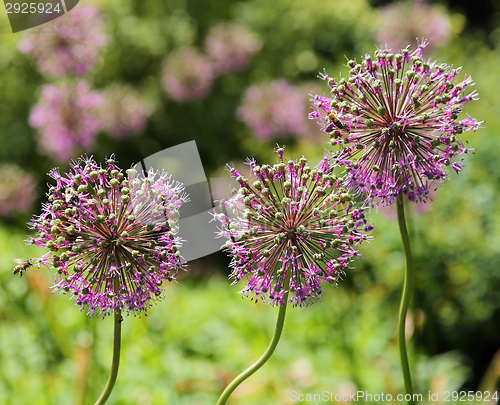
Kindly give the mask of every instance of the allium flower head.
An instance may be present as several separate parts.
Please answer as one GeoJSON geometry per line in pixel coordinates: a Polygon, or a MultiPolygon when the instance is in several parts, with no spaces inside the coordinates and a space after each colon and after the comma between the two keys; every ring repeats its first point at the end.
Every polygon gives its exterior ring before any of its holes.
{"type": "Polygon", "coordinates": [[[0,216],[11,216],[17,213],[26,212],[30,211],[31,207],[36,196],[37,187],[35,178],[15,164],[4,163],[0,165],[0,216]]]}
{"type": "Polygon", "coordinates": [[[112,84],[102,91],[103,104],[99,111],[100,123],[101,129],[105,130],[112,136],[116,138],[124,138],[130,135],[136,134],[144,130],[147,120],[153,111],[153,106],[149,103],[141,98],[141,94],[131,87],[118,84],[112,84]]]}
{"type": "Polygon", "coordinates": [[[97,7],[86,5],[80,5],[68,13],[47,24],[29,30],[26,37],[19,44],[20,52],[32,54],[35,58],[39,68],[43,73],[56,76],[72,74],[86,74],[97,64],[100,48],[107,43],[107,36],[103,33],[104,27],[100,12],[97,7]]]}
{"type": "Polygon", "coordinates": [[[267,140],[277,136],[284,136],[292,134],[299,134],[306,133],[308,129],[307,121],[303,112],[307,103],[307,98],[304,98],[303,93],[294,88],[292,84],[283,79],[279,79],[269,82],[251,86],[245,92],[241,105],[237,111],[237,117],[242,121],[249,125],[256,137],[267,140]]]}
{"type": "Polygon", "coordinates": [[[30,126],[36,128],[39,142],[39,147],[42,153],[48,154],[60,161],[67,161],[73,157],[77,148],[87,152],[91,150],[94,144],[96,135],[99,129],[98,110],[102,102],[101,94],[91,90],[90,84],[83,79],[73,83],[64,83],[57,85],[47,84],[42,87],[40,100],[32,109],[29,119],[30,126]]]}
{"type": "Polygon", "coordinates": [[[215,218],[222,223],[220,235],[227,238],[226,248],[232,257],[232,276],[234,283],[244,278],[248,282],[242,292],[246,296],[252,294],[256,301],[263,299],[274,305],[283,305],[285,292],[290,291],[289,301],[295,306],[305,306],[320,298],[324,292],[321,285],[325,280],[335,286],[354,258],[358,256],[360,243],[368,238],[367,233],[374,227],[366,225],[364,210],[355,206],[350,195],[342,185],[342,179],[335,174],[330,154],[326,153],[320,163],[313,169],[308,166],[306,158],[284,161],[283,148],[277,148],[278,162],[273,165],[259,165],[253,160],[249,160],[251,180],[244,177],[234,168],[229,168],[240,188],[231,199],[221,201],[221,206],[235,215],[215,214],[215,218]]]}
{"type": "Polygon", "coordinates": [[[412,201],[425,201],[436,183],[446,178],[448,167],[459,173],[465,164],[453,159],[469,152],[459,137],[463,133],[480,128],[479,123],[468,115],[459,119],[462,110],[469,101],[479,99],[475,90],[467,94],[466,88],[473,85],[472,79],[466,75],[459,83],[453,83],[461,69],[421,59],[425,43],[421,43],[414,52],[404,49],[396,55],[387,49],[379,49],[374,56],[366,55],[361,63],[352,60],[347,63],[351,69],[348,78],[337,81],[325,72],[319,77],[326,81],[331,90],[331,97],[318,96],[313,99],[315,111],[310,114],[311,119],[320,119],[326,132],[330,134],[331,144],[341,146],[336,159],[350,169],[348,183],[351,189],[364,194],[372,203],[390,204],[403,192],[412,201]]]}
{"type": "Polygon", "coordinates": [[[220,23],[211,29],[205,40],[205,52],[213,59],[214,69],[218,74],[223,74],[244,69],[247,65],[249,60],[260,48],[260,44],[256,36],[245,27],[241,25],[233,23],[220,23]]]}
{"type": "Polygon", "coordinates": [[[30,243],[50,249],[51,253],[36,261],[39,265],[53,266],[57,270],[54,289],[71,295],[81,309],[86,308],[89,315],[106,315],[118,308],[134,314],[146,311],[153,301],[161,296],[161,285],[163,280],[171,281],[183,266],[178,249],[180,241],[175,235],[177,219],[181,205],[186,201],[182,186],[174,181],[165,173],[150,170],[144,178],[133,169],[127,170],[125,176],[112,158],[108,159],[106,167],[101,167],[91,158],[80,158],[64,176],[55,168],[48,174],[56,181],[48,193],[48,202],[43,205],[41,215],[33,217],[30,228],[37,231],[37,236],[29,239],[30,243]]]}
{"type": "Polygon", "coordinates": [[[164,88],[171,98],[179,102],[183,102],[201,99],[205,97],[209,91],[214,79],[213,66],[207,57],[193,47],[186,46],[176,50],[169,55],[165,61],[163,69],[162,80],[164,88]]]}

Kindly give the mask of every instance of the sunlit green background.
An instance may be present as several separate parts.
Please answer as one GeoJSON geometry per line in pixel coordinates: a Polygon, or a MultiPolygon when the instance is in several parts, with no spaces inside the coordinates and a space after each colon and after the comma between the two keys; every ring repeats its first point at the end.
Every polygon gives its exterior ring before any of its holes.
{"type": "MultiPolygon", "coordinates": [[[[99,3],[105,16],[110,43],[102,50],[98,67],[87,77],[96,90],[116,81],[136,86],[156,107],[143,134],[120,142],[101,132],[93,153],[98,161],[114,152],[123,168],[155,152],[189,140],[196,140],[208,178],[222,176],[225,162],[241,163],[250,154],[261,160],[274,159],[271,152],[276,142],[287,143],[289,155],[306,153],[310,160],[318,160],[327,144],[324,132],[312,138],[282,137],[263,143],[236,117],[235,112],[247,86],[283,77],[295,85],[304,84],[306,99],[318,72],[326,67],[332,76],[346,75],[345,60],[373,51],[382,1],[354,0],[279,0],[219,1],[197,0],[103,0],[99,3]],[[213,25],[227,19],[244,25],[258,36],[263,46],[244,71],[218,77],[210,93],[203,100],[180,104],[168,98],[161,86],[161,63],[168,54],[183,45],[202,46],[204,37],[213,25]]],[[[474,79],[481,99],[465,108],[472,117],[485,121],[482,129],[465,137],[476,151],[466,159],[466,166],[460,177],[452,173],[425,209],[411,207],[409,222],[415,259],[416,287],[407,329],[411,350],[410,357],[417,393],[463,390],[496,390],[500,373],[500,257],[500,52],[499,12],[495,0],[476,2],[473,9],[452,1],[435,2],[451,21],[450,42],[434,50],[431,57],[459,67],[474,79]]],[[[396,394],[404,392],[395,331],[403,276],[404,258],[392,208],[371,212],[376,237],[338,289],[331,289],[323,301],[306,308],[289,308],[282,341],[269,363],[234,393],[230,404],[292,404],[290,392],[307,393],[363,391],[396,394]]],[[[116,386],[108,404],[214,404],[226,384],[261,354],[270,340],[277,312],[276,308],[242,299],[228,281],[228,260],[221,252],[192,262],[188,272],[167,287],[166,298],[141,318],[126,318],[123,324],[122,360],[116,386]]],[[[46,270],[31,270],[21,279],[12,275],[15,258],[38,257],[42,251],[24,244],[30,212],[0,219],[0,404],[92,404],[99,395],[109,374],[112,346],[112,320],[88,319],[67,297],[50,294],[51,274],[46,270]]],[[[34,213],[39,212],[49,168],[60,164],[37,152],[34,130],[28,124],[29,111],[39,98],[40,86],[51,81],[40,74],[32,58],[16,50],[23,33],[12,34],[2,5],[0,21],[0,161],[16,163],[37,177],[40,187],[34,213]]]]}

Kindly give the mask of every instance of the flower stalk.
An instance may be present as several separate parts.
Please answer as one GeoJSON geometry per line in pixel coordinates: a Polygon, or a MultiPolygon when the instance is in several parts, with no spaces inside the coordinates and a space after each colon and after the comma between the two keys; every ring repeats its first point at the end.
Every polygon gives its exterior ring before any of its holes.
{"type": "Polygon", "coordinates": [[[239,385],[262,367],[267,362],[274,352],[282,335],[287,307],[289,282],[289,277],[287,277],[287,283],[285,287],[287,291],[283,298],[283,303],[279,308],[278,316],[274,333],[271,341],[268,347],[261,357],[253,364],[232,381],[225,389],[218,400],[217,405],[224,405],[230,396],[239,385]]]}
{"type": "Polygon", "coordinates": [[[106,385],[101,395],[97,401],[96,401],[95,405],[101,405],[105,404],[109,397],[114,387],[118,373],[120,357],[121,345],[121,324],[123,319],[119,308],[116,308],[114,315],[114,330],[113,347],[113,351],[112,364],[110,374],[106,385]]]}
{"type": "Polygon", "coordinates": [[[413,266],[410,241],[406,225],[403,196],[400,195],[397,201],[397,206],[398,222],[405,253],[405,272],[404,283],[399,312],[398,329],[398,342],[406,395],[411,394],[411,399],[406,401],[409,405],[413,405],[413,389],[410,370],[407,353],[405,332],[406,318],[411,297],[413,284],[413,266]]]}

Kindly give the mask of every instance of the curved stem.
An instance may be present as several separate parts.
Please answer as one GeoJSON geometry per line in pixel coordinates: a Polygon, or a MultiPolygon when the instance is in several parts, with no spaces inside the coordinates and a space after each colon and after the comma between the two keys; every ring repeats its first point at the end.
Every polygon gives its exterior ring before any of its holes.
{"type": "MultiPolygon", "coordinates": [[[[105,404],[109,397],[112,391],[117,377],[119,366],[121,343],[121,323],[122,321],[121,310],[117,307],[114,314],[114,328],[113,349],[112,364],[110,374],[106,385],[101,395],[97,401],[96,401],[95,405],[101,405],[105,404]]],[[[117,280],[115,280],[115,290],[117,286],[117,280]]]]}
{"type": "Polygon", "coordinates": [[[283,300],[283,304],[280,306],[274,334],[268,347],[264,353],[256,362],[237,377],[227,386],[221,395],[216,405],[224,405],[234,390],[245,380],[253,374],[265,364],[272,355],[278,343],[282,333],[285,317],[288,298],[288,290],[289,276],[287,279],[285,288],[287,291],[284,295],[283,300]]]}
{"type": "Polygon", "coordinates": [[[411,399],[406,401],[408,404],[413,405],[413,390],[409,365],[408,360],[406,345],[405,329],[406,323],[406,318],[411,296],[413,276],[412,269],[412,259],[410,241],[406,225],[404,207],[403,197],[401,194],[397,200],[397,206],[398,222],[405,253],[406,262],[404,283],[399,312],[398,329],[398,342],[406,394],[411,394],[411,399]]]}

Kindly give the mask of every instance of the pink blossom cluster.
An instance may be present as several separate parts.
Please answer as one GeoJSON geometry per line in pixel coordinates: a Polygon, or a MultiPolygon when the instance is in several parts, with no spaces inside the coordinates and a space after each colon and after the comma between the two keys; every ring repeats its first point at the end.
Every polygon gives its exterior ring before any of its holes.
{"type": "Polygon", "coordinates": [[[367,234],[374,228],[367,224],[364,209],[355,205],[352,196],[343,184],[343,179],[335,173],[335,164],[330,153],[326,153],[320,163],[314,168],[310,167],[305,156],[297,160],[285,160],[283,148],[277,148],[278,160],[274,165],[260,164],[249,158],[250,176],[246,177],[233,167],[228,168],[240,188],[230,199],[220,201],[225,213],[214,214],[214,218],[221,223],[220,236],[227,240],[225,246],[232,258],[231,265],[234,284],[244,279],[247,285],[241,290],[244,296],[252,296],[256,301],[264,300],[273,305],[284,305],[289,301],[295,306],[306,306],[321,298],[324,292],[322,282],[336,285],[355,258],[359,256],[360,243],[370,238],[367,234]]]}
{"type": "Polygon", "coordinates": [[[185,46],[176,50],[169,54],[164,63],[162,74],[162,82],[165,89],[171,98],[179,102],[185,102],[200,99],[206,96],[210,90],[215,76],[212,65],[208,57],[193,47],[189,46],[185,46]]]}
{"type": "Polygon", "coordinates": [[[19,42],[19,50],[24,53],[28,53],[34,56],[40,70],[47,75],[62,76],[72,74],[80,75],[88,73],[97,63],[100,50],[109,40],[104,32],[103,20],[98,7],[87,5],[80,5],[71,11],[49,23],[29,30],[25,38],[19,42]]]}
{"type": "Polygon", "coordinates": [[[437,6],[428,4],[426,0],[413,0],[409,1],[401,1],[392,3],[385,6],[380,10],[378,27],[375,31],[375,36],[377,43],[385,44],[392,49],[402,49],[408,44],[416,45],[416,38],[420,38],[424,36],[429,40],[432,47],[428,47],[427,51],[431,51],[435,47],[446,44],[451,35],[451,24],[449,16],[437,6]]]}
{"type": "Polygon", "coordinates": [[[162,72],[162,82],[165,90],[172,99],[178,102],[187,102],[202,99],[208,94],[216,77],[220,75],[243,70],[248,64],[250,59],[260,48],[260,43],[254,34],[242,25],[224,22],[213,27],[205,39],[205,53],[192,46],[183,46],[170,53],[165,59],[162,72]]]}
{"type": "Polygon", "coordinates": [[[301,91],[284,79],[279,79],[269,82],[251,86],[245,91],[241,105],[237,110],[237,117],[248,125],[256,136],[264,141],[278,136],[289,136],[293,134],[306,134],[311,131],[305,115],[306,108],[308,100],[301,91]]]}
{"type": "Polygon", "coordinates": [[[234,23],[220,23],[212,28],[205,40],[205,52],[212,60],[214,71],[218,74],[225,74],[243,70],[248,64],[251,57],[259,50],[261,45],[257,37],[244,26],[234,23]]]}
{"type": "Polygon", "coordinates": [[[423,42],[412,52],[406,47],[396,54],[386,48],[377,50],[374,55],[365,55],[360,63],[353,60],[348,61],[349,77],[336,80],[325,72],[319,76],[327,83],[331,93],[330,97],[317,96],[312,99],[314,112],[309,115],[311,119],[319,120],[330,137],[332,145],[338,145],[336,160],[350,171],[346,182],[353,191],[366,197],[371,203],[390,204],[403,193],[412,201],[425,201],[438,183],[446,179],[450,170],[460,173],[464,165],[463,157],[471,151],[460,138],[463,133],[480,128],[480,123],[468,115],[461,115],[464,108],[470,101],[479,100],[476,91],[466,92],[474,84],[470,76],[465,75],[457,82],[461,69],[423,59],[423,49],[427,43],[423,42]]]}
{"type": "Polygon", "coordinates": [[[48,173],[55,182],[49,189],[40,215],[35,215],[30,223],[30,228],[38,233],[28,239],[29,243],[49,249],[49,253],[38,259],[31,259],[31,263],[52,267],[56,270],[54,290],[70,296],[81,310],[86,309],[88,315],[104,317],[118,309],[135,315],[146,311],[153,302],[161,297],[163,280],[174,281],[177,272],[185,267],[179,252],[180,239],[174,235],[181,205],[187,201],[181,184],[172,180],[168,174],[151,170],[145,176],[130,168],[124,173],[117,165],[113,157],[108,158],[105,166],[98,165],[92,158],[82,157],[71,165],[71,171],[62,175],[56,167],[48,173]]]}
{"type": "Polygon", "coordinates": [[[46,84],[42,87],[40,99],[31,112],[29,119],[29,124],[37,130],[38,144],[41,152],[52,156],[60,161],[66,161],[73,157],[77,150],[89,151],[93,148],[96,134],[99,130],[98,112],[102,102],[101,94],[91,90],[90,84],[83,79],[73,82],[62,81],[57,84],[46,84]]]}

